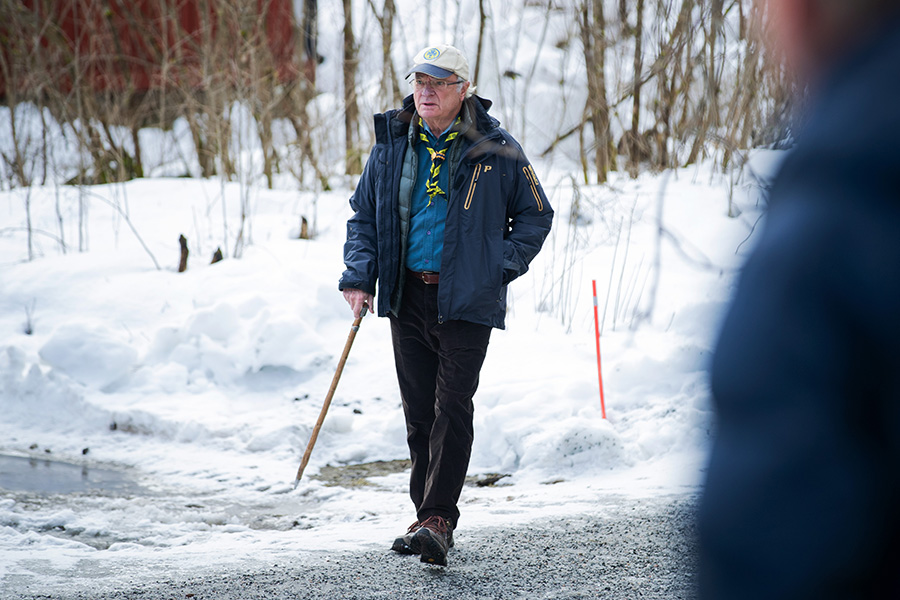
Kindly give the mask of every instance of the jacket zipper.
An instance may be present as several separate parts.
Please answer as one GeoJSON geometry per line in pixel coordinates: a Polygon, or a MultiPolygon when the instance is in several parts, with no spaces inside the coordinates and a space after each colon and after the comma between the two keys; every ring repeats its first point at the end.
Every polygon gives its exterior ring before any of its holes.
{"type": "MultiPolygon", "coordinates": [[[[495,140],[497,136],[493,132],[479,141],[479,142],[467,149],[457,161],[451,161],[451,169],[449,174],[451,183],[453,180],[454,173],[452,168],[454,164],[459,164],[476,148],[482,144],[495,140]]],[[[470,208],[478,178],[482,169],[483,165],[479,162],[476,166],[464,205],[464,209],[467,210],[470,208]]],[[[444,315],[439,312],[438,317],[438,324],[444,324],[444,315]]],[[[500,145],[505,145],[506,141],[500,135],[500,145]]]]}
{"type": "Polygon", "coordinates": [[[482,168],[482,164],[480,163],[476,165],[470,185],[464,206],[464,210],[469,210],[476,186],[478,178],[480,174],[482,168]]]}

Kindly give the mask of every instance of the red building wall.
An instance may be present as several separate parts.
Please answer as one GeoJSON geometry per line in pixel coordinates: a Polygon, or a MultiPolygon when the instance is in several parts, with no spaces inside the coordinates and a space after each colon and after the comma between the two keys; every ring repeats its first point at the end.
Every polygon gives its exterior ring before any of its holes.
{"type": "Polygon", "coordinates": [[[234,10],[235,2],[227,0],[13,0],[13,17],[0,24],[0,37],[6,65],[32,65],[28,68],[0,68],[0,95],[4,95],[10,78],[21,92],[33,89],[41,80],[45,86],[48,72],[53,85],[70,90],[77,78],[85,77],[94,91],[145,91],[176,85],[202,88],[204,84],[202,53],[210,47],[227,58],[227,76],[239,77],[246,72],[248,57],[240,55],[241,39],[258,34],[261,25],[279,79],[284,83],[298,77],[295,54],[296,32],[291,0],[256,0],[256,12],[237,17],[234,10]],[[37,46],[23,36],[41,37],[37,46]],[[24,61],[22,52],[31,53],[24,61]]]}

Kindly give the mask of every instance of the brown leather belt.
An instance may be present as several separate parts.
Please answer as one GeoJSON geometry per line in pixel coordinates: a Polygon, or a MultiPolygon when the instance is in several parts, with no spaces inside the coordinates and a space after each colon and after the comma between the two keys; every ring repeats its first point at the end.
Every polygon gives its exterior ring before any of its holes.
{"type": "Polygon", "coordinates": [[[439,283],[439,272],[418,272],[407,269],[407,274],[410,276],[420,280],[429,285],[435,285],[439,283]]]}

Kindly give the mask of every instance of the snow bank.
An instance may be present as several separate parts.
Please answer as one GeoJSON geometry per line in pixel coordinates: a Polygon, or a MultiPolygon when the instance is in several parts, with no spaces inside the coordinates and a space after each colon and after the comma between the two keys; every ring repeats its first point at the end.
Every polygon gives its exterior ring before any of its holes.
{"type": "MultiPolygon", "coordinates": [[[[314,240],[291,239],[301,215],[311,214],[313,198],[295,193],[259,191],[253,210],[253,239],[241,258],[209,265],[211,250],[233,244],[241,190],[209,181],[152,179],[91,189],[86,252],[41,240],[34,260],[29,262],[22,233],[0,235],[0,332],[0,452],[25,455],[45,452],[74,463],[127,467],[154,498],[83,497],[35,513],[13,495],[0,498],[0,577],[34,574],[25,555],[44,557],[63,581],[68,562],[104,550],[117,560],[142,561],[161,548],[180,550],[154,559],[197,566],[199,548],[241,546],[232,559],[285,550],[327,534],[331,544],[357,546],[373,539],[349,528],[365,522],[374,537],[387,536],[412,517],[403,471],[371,480],[375,484],[347,490],[314,478],[323,466],[405,459],[405,437],[386,319],[365,318],[303,482],[296,492],[290,486],[348,333],[351,316],[337,289],[350,188],[320,195],[316,203],[318,235],[314,240]],[[187,272],[176,273],[179,234],[187,235],[192,254],[187,272]],[[146,249],[110,206],[123,200],[146,249]]],[[[728,217],[729,181],[704,167],[575,189],[567,173],[548,170],[541,175],[557,214],[551,238],[529,272],[512,286],[508,330],[493,334],[476,401],[476,438],[469,474],[505,474],[498,488],[466,488],[463,511],[471,523],[589,507],[599,490],[635,495],[697,488],[711,427],[706,370],[718,324],[759,212],[756,183],[740,181],[733,196],[741,215],[728,217]],[[603,420],[598,388],[591,279],[597,280],[606,414],[603,420]]],[[[31,190],[32,218],[36,228],[58,229],[55,187],[31,190]]],[[[1,193],[2,228],[20,227],[25,220],[23,199],[16,191],[1,193]]],[[[62,231],[66,240],[78,240],[70,204],[78,198],[63,190],[68,203],[62,231]]]]}

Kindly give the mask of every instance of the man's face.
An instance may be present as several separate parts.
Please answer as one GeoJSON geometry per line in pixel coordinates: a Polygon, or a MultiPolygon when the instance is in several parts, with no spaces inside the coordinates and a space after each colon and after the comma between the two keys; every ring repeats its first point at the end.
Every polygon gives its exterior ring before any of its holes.
{"type": "Polygon", "coordinates": [[[845,0],[767,0],[770,19],[770,41],[781,55],[790,69],[803,80],[808,82],[817,78],[821,72],[842,55],[856,40],[864,35],[865,12],[854,4],[845,0]]]}
{"type": "MultiPolygon", "coordinates": [[[[432,128],[432,123],[441,124],[448,124],[459,112],[466,95],[469,83],[462,81],[454,74],[444,79],[437,79],[423,73],[415,73],[414,90],[414,103],[418,113],[432,128]],[[452,85],[441,85],[441,83],[451,83],[460,82],[452,85]]],[[[436,135],[442,132],[436,130],[436,135]]]]}
{"type": "Polygon", "coordinates": [[[802,0],[767,0],[770,18],[769,41],[792,69],[802,69],[805,62],[805,40],[806,30],[807,3],[802,0]]]}

